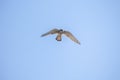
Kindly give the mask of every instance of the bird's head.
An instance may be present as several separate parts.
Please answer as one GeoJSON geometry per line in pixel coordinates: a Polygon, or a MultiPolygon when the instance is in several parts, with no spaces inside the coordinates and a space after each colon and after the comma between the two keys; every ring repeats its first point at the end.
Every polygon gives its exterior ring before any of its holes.
{"type": "Polygon", "coordinates": [[[61,31],[63,31],[63,29],[58,30],[61,31]]]}

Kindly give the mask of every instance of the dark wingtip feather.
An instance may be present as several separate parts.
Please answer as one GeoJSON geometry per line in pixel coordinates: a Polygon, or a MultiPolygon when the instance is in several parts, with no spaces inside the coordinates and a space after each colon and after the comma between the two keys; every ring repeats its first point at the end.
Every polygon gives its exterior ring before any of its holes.
{"type": "Polygon", "coordinates": [[[44,37],[44,35],[39,36],[42,37],[44,37]]]}

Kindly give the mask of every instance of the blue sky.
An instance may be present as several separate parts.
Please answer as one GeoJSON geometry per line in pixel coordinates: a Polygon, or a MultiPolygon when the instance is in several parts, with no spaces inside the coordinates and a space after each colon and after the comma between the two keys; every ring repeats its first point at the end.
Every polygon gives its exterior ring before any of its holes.
{"type": "Polygon", "coordinates": [[[1,35],[0,42],[0,80],[120,80],[120,41],[120,0],[43,0],[1,0],[0,3],[0,37],[1,35]],[[47,36],[41,38],[40,35],[54,28],[61,28],[65,30],[71,31],[75,36],[81,43],[81,45],[76,44],[66,37],[64,35],[61,42],[57,42],[55,39],[56,35],[47,36]]]}

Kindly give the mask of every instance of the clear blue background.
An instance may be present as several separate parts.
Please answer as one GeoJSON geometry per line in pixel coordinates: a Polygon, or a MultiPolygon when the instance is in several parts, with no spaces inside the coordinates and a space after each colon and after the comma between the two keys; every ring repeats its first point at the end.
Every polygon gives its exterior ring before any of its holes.
{"type": "Polygon", "coordinates": [[[0,0],[0,80],[120,80],[120,0],[0,0]],[[56,35],[47,36],[42,38],[41,39],[40,35],[54,28],[61,28],[72,32],[75,36],[81,43],[81,45],[76,44],[66,37],[63,36],[62,42],[57,42],[55,39],[56,35]]]}

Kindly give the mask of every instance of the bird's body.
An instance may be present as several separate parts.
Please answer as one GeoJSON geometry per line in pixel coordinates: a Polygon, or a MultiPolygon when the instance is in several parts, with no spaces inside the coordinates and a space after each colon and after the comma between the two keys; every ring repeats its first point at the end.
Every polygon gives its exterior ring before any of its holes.
{"type": "Polygon", "coordinates": [[[81,43],[72,35],[73,34],[68,31],[63,31],[63,29],[53,29],[51,30],[50,31],[46,33],[41,35],[41,37],[48,36],[46,35],[53,34],[57,34],[56,40],[59,41],[63,40],[62,39],[62,34],[66,35],[68,37],[73,41],[79,44],[81,43]]]}

